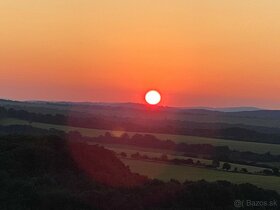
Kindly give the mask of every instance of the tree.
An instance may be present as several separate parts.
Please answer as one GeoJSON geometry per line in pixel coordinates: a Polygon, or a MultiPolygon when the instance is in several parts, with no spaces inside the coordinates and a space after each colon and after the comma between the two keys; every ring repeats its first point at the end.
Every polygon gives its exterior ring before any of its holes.
{"type": "Polygon", "coordinates": [[[227,163],[224,163],[222,168],[225,170],[229,171],[231,169],[231,165],[230,164],[226,162],[227,163]]]}
{"type": "Polygon", "coordinates": [[[160,158],[162,161],[167,161],[168,160],[168,156],[166,154],[162,154],[160,158]]]}
{"type": "Polygon", "coordinates": [[[219,168],[220,166],[220,161],[216,159],[215,158],[212,162],[212,166],[215,168],[219,168]]]}
{"type": "Polygon", "coordinates": [[[274,175],[279,175],[279,169],[275,167],[273,168],[272,169],[274,175]]]}
{"type": "Polygon", "coordinates": [[[193,159],[190,158],[186,160],[185,161],[186,164],[190,164],[193,165],[194,163],[193,159]]]}
{"type": "Polygon", "coordinates": [[[120,155],[125,158],[127,157],[127,154],[125,152],[121,152],[120,155]]]}
{"type": "Polygon", "coordinates": [[[273,171],[269,169],[264,169],[263,172],[263,174],[268,175],[273,175],[273,171]]]}
{"type": "Polygon", "coordinates": [[[129,139],[130,138],[128,134],[127,133],[123,133],[120,138],[123,139],[129,139]]]}
{"type": "Polygon", "coordinates": [[[131,154],[131,158],[138,159],[142,156],[138,153],[140,152],[138,152],[134,154],[131,154]]]}
{"type": "Polygon", "coordinates": [[[248,170],[245,168],[241,168],[240,172],[241,171],[243,173],[248,173],[248,170]]]}
{"type": "Polygon", "coordinates": [[[112,136],[110,132],[106,132],[105,135],[105,137],[109,138],[113,137],[112,136]]]}
{"type": "Polygon", "coordinates": [[[142,155],[142,158],[144,159],[148,159],[150,158],[146,155],[142,155]]]}

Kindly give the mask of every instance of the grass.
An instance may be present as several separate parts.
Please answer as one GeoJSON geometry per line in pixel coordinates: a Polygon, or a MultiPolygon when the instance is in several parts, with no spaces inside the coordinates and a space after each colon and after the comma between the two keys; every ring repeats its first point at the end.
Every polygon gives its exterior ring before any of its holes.
{"type": "MultiPolygon", "coordinates": [[[[191,158],[194,162],[199,161],[202,163],[209,165],[212,164],[212,160],[198,158],[188,157],[185,156],[167,153],[163,153],[165,152],[159,150],[157,151],[153,151],[151,150],[147,151],[146,149],[133,147],[133,148],[123,145],[102,145],[108,149],[112,150],[117,153],[125,152],[128,155],[134,154],[137,152],[138,152],[142,155],[146,155],[149,157],[161,157],[162,154],[167,154],[168,158],[171,159],[177,158],[180,159],[189,159],[191,158]]],[[[240,170],[241,168],[245,168],[250,172],[255,173],[253,172],[258,172],[265,169],[265,168],[253,166],[244,165],[240,164],[230,163],[233,170],[236,166],[237,170],[240,170]]],[[[221,161],[220,164],[220,168],[221,168],[224,162],[221,161]]]]}
{"type": "MultiPolygon", "coordinates": [[[[191,144],[210,144],[216,146],[229,146],[229,148],[240,151],[251,151],[257,153],[264,153],[269,152],[272,154],[280,155],[280,145],[275,144],[271,144],[251,142],[238,141],[232,140],[218,139],[202,137],[191,136],[177,135],[166,134],[148,133],[155,136],[160,139],[164,140],[169,139],[175,142],[179,143],[181,142],[191,144]]],[[[124,132],[131,136],[136,133],[145,134],[140,132],[129,132],[119,131],[103,130],[95,129],[81,128],[61,125],[57,125],[42,123],[33,122],[30,125],[37,127],[46,129],[53,128],[60,130],[62,130],[66,132],[75,130],[80,132],[83,135],[93,137],[97,136],[102,135],[106,132],[111,132],[115,136],[121,136],[124,132]]],[[[0,125],[24,124],[29,124],[28,122],[23,120],[13,119],[7,118],[9,119],[0,119],[0,125]]]]}
{"type": "Polygon", "coordinates": [[[156,178],[165,181],[167,181],[171,179],[175,179],[181,182],[188,180],[193,181],[201,180],[203,179],[210,182],[220,180],[225,180],[234,183],[238,184],[243,183],[250,183],[265,189],[269,189],[274,190],[280,192],[280,177],[272,176],[255,175],[236,173],[213,170],[202,168],[198,168],[189,166],[185,166],[175,165],[153,162],[147,162],[139,160],[134,160],[122,159],[123,162],[130,167],[131,171],[137,173],[147,176],[151,178],[156,178]]]}
{"type": "MultiPolygon", "coordinates": [[[[225,180],[235,183],[243,183],[248,182],[263,188],[268,189],[276,190],[280,193],[280,178],[271,176],[252,175],[236,173],[226,172],[203,168],[199,168],[188,166],[183,166],[151,162],[147,162],[139,160],[134,160],[122,159],[123,162],[130,167],[133,172],[145,175],[151,178],[157,178],[166,181],[170,180],[171,178],[176,179],[182,182],[186,180],[190,180],[194,181],[204,179],[208,181],[225,180]]],[[[261,153],[269,151],[275,154],[280,154],[280,145],[261,144],[249,142],[231,141],[226,140],[186,136],[161,134],[152,134],[159,138],[164,139],[170,139],[177,142],[196,143],[207,143],[215,145],[227,145],[234,149],[238,149],[243,148],[243,150],[249,150],[255,152],[261,152],[261,153]]],[[[46,129],[53,128],[66,131],[76,130],[87,136],[98,136],[104,134],[108,130],[103,130],[80,128],[66,126],[41,123],[34,123],[33,121],[32,126],[46,129]]],[[[137,152],[151,156],[159,156],[163,153],[168,152],[162,150],[141,148],[122,145],[104,145],[108,148],[118,152],[125,151],[128,155],[137,152]]],[[[30,124],[26,121],[15,119],[0,119],[0,125],[25,124],[30,124]]],[[[247,168],[248,171],[253,172],[261,170],[262,168],[240,165],[236,164],[232,164],[232,167],[243,168],[241,167],[247,168]]],[[[169,152],[169,158],[188,158],[175,153],[169,152]]],[[[114,136],[119,136],[124,132],[120,131],[110,131],[114,136]]],[[[204,159],[192,158],[194,161],[199,160],[207,164],[212,162],[204,159]]],[[[134,135],[134,132],[126,132],[130,135],[134,135]]]]}

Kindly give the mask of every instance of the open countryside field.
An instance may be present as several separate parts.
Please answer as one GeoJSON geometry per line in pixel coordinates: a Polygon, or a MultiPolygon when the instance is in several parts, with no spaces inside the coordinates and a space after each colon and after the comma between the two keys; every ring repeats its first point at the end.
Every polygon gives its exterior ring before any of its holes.
{"type": "Polygon", "coordinates": [[[258,153],[264,153],[269,152],[272,154],[280,154],[280,145],[272,144],[260,143],[250,142],[236,141],[232,140],[218,139],[202,137],[190,136],[179,135],[165,134],[150,133],[132,132],[116,131],[106,130],[92,129],[75,127],[60,125],[33,122],[31,123],[23,120],[13,119],[0,119],[0,125],[8,125],[17,124],[22,125],[26,124],[31,125],[35,127],[47,129],[53,128],[67,132],[72,131],[79,131],[82,135],[87,136],[95,137],[96,136],[102,135],[106,132],[110,132],[115,136],[121,136],[124,132],[131,136],[136,133],[143,134],[149,134],[153,135],[162,140],[166,140],[168,139],[178,143],[181,142],[191,144],[211,144],[215,146],[228,146],[232,149],[243,151],[250,151],[258,153]]]}
{"type": "Polygon", "coordinates": [[[280,192],[280,177],[272,176],[253,175],[236,173],[226,172],[214,170],[211,170],[203,168],[199,168],[188,166],[183,166],[152,162],[148,162],[139,160],[134,160],[122,159],[123,162],[130,167],[131,171],[137,173],[147,176],[151,178],[156,178],[165,181],[167,181],[171,179],[175,179],[181,182],[188,180],[193,181],[201,180],[203,179],[207,181],[211,181],[224,180],[237,184],[242,183],[250,183],[256,185],[265,189],[271,189],[280,192]]]}
{"type": "MultiPolygon", "coordinates": [[[[132,148],[126,147],[122,148],[122,145],[102,145],[105,147],[119,154],[122,152],[124,152],[129,156],[138,152],[142,155],[146,155],[151,158],[154,157],[160,158],[164,153],[162,153],[159,151],[146,151],[142,149],[144,148],[138,148],[140,149],[135,148],[131,149],[132,148]]],[[[180,155],[168,154],[167,152],[168,159],[173,159],[177,158],[178,159],[192,159],[194,162],[199,161],[202,163],[209,165],[213,164],[212,163],[212,160],[198,158],[188,157],[180,155]]],[[[246,165],[237,164],[233,163],[230,163],[232,168],[232,171],[235,167],[238,170],[245,168],[249,171],[247,172],[252,172],[252,173],[261,171],[265,169],[266,168],[252,166],[246,165]]],[[[221,169],[224,162],[222,161],[220,161],[220,169],[221,169]]]]}

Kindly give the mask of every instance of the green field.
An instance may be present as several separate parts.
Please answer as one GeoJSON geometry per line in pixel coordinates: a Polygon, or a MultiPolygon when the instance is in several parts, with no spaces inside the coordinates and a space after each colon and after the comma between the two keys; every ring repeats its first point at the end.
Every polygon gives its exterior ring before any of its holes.
{"type": "MultiPolygon", "coordinates": [[[[250,151],[258,153],[264,153],[269,152],[272,154],[280,154],[280,145],[262,143],[248,142],[229,140],[209,138],[192,136],[191,136],[164,134],[148,133],[155,136],[160,139],[164,140],[169,139],[175,142],[180,142],[192,144],[211,144],[215,146],[222,146],[226,145],[233,149],[241,151],[250,151]]],[[[105,130],[91,129],[74,127],[68,126],[39,123],[34,122],[29,125],[37,127],[46,129],[53,128],[60,130],[66,131],[66,132],[75,130],[80,132],[82,135],[94,137],[104,134],[106,132],[111,132],[115,136],[121,136],[124,132],[122,131],[115,131],[105,130]]],[[[21,124],[29,124],[27,121],[15,119],[0,119],[0,124],[4,125],[21,124]]],[[[136,133],[145,134],[140,132],[126,132],[130,136],[136,133]]]]}
{"type": "Polygon", "coordinates": [[[138,160],[134,160],[122,159],[123,162],[130,167],[131,171],[137,173],[147,176],[151,178],[156,178],[165,181],[167,181],[171,179],[175,179],[182,182],[186,180],[195,181],[203,179],[207,181],[226,180],[230,182],[238,184],[241,183],[250,183],[256,185],[265,189],[271,189],[280,192],[280,177],[272,176],[253,175],[247,174],[236,173],[213,170],[188,166],[183,166],[175,165],[153,162],[149,162],[138,160]]]}
{"type": "MultiPolygon", "coordinates": [[[[188,157],[180,155],[170,154],[168,152],[164,153],[163,151],[157,150],[151,150],[151,149],[147,151],[146,149],[134,147],[130,147],[125,145],[102,145],[105,147],[119,154],[122,152],[124,152],[128,155],[134,154],[138,152],[142,155],[146,155],[151,158],[153,157],[157,157],[157,158],[161,157],[162,154],[166,154],[168,157],[168,159],[176,159],[174,158],[181,159],[189,159],[191,158],[194,162],[199,161],[202,163],[209,165],[213,164],[212,163],[212,160],[198,158],[188,157]]],[[[261,171],[265,169],[266,168],[252,166],[246,165],[237,164],[233,163],[229,163],[231,164],[231,169],[237,168],[237,170],[240,170],[241,168],[245,168],[249,171],[247,172],[252,172],[252,173],[261,171]]],[[[224,162],[220,161],[220,169],[221,169],[224,162]]]]}
{"type": "MultiPolygon", "coordinates": [[[[191,180],[199,180],[204,179],[208,181],[225,180],[235,183],[243,183],[248,182],[263,188],[276,190],[280,193],[280,178],[273,176],[250,175],[248,174],[234,173],[202,168],[187,166],[167,164],[154,162],[149,162],[138,160],[134,160],[122,159],[123,162],[130,167],[132,171],[141,174],[146,175],[151,178],[157,178],[166,181],[172,178],[180,181],[191,180]]],[[[280,154],[280,145],[275,145],[259,143],[246,142],[222,140],[223,139],[216,139],[197,137],[175,135],[161,134],[152,134],[159,138],[164,139],[169,139],[177,142],[196,143],[206,143],[216,145],[227,145],[234,149],[245,151],[248,150],[255,152],[261,152],[261,153],[269,151],[275,154],[280,154]]],[[[141,154],[145,154],[151,157],[155,156],[159,156],[166,152],[170,158],[186,158],[175,152],[156,149],[141,148],[123,145],[104,145],[109,149],[113,150],[118,153],[123,151],[129,154],[140,152],[141,154]]],[[[65,131],[65,132],[76,130],[87,136],[98,136],[104,134],[108,130],[102,130],[81,128],[41,123],[34,123],[34,122],[29,125],[46,129],[53,128],[65,131]]],[[[0,125],[24,124],[30,124],[27,121],[14,119],[0,119],[0,125]]],[[[252,172],[260,171],[263,168],[235,164],[231,164],[233,168],[236,167],[239,169],[243,167],[252,172]]],[[[192,158],[194,161],[199,160],[204,163],[211,164],[211,160],[192,158]]],[[[117,137],[124,133],[120,131],[108,131],[117,137]]],[[[134,132],[126,132],[130,135],[136,134],[134,132]]]]}

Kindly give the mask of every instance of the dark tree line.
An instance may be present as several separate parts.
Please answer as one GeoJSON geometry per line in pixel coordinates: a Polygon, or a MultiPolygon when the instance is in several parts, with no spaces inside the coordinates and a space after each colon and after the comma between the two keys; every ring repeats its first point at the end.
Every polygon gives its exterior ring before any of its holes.
{"type": "MultiPolygon", "coordinates": [[[[231,162],[235,163],[262,167],[274,169],[268,165],[264,164],[260,164],[257,162],[280,162],[280,155],[273,155],[268,152],[263,154],[260,154],[252,152],[243,152],[232,150],[227,146],[215,146],[208,144],[196,144],[176,143],[170,140],[161,140],[152,135],[145,134],[147,135],[136,134],[130,137],[125,133],[120,137],[115,137],[108,133],[103,136],[95,137],[84,137],[78,132],[71,132],[68,134],[68,138],[82,139],[82,140],[105,144],[119,144],[135,146],[146,148],[155,148],[174,151],[182,152],[188,157],[196,157],[201,156],[206,159],[218,160],[226,162],[231,162]]],[[[44,134],[49,134],[63,136],[67,134],[65,132],[54,129],[45,130],[27,125],[21,125],[1,126],[0,124],[0,135],[7,135],[10,133],[21,135],[25,135],[34,136],[44,134]]]]}
{"type": "Polygon", "coordinates": [[[187,135],[227,139],[244,141],[259,142],[278,144],[280,143],[280,128],[260,127],[256,126],[236,125],[217,123],[202,123],[171,120],[152,120],[133,118],[124,118],[120,117],[92,115],[86,116],[87,115],[79,116],[76,114],[70,114],[64,115],[60,114],[50,115],[52,114],[33,113],[23,110],[7,109],[3,107],[0,107],[0,117],[9,117],[21,119],[31,122],[37,122],[54,124],[75,126],[79,127],[101,129],[108,129],[112,130],[118,127],[122,128],[127,131],[150,132],[161,133],[165,133],[187,135]]]}
{"type": "Polygon", "coordinates": [[[157,180],[151,180],[139,175],[134,174],[115,157],[114,153],[94,144],[90,146],[79,138],[55,134],[51,131],[44,131],[33,128],[37,132],[35,136],[21,135],[10,130],[8,135],[0,135],[0,209],[7,210],[96,210],[109,210],[114,209],[119,210],[170,209],[234,209],[233,200],[280,200],[280,195],[273,191],[261,189],[250,184],[242,184],[238,185],[223,181],[219,181],[211,183],[205,181],[191,182],[187,181],[182,184],[175,180],[164,182],[157,180]]]}
{"type": "Polygon", "coordinates": [[[280,155],[273,155],[269,153],[260,154],[251,152],[243,152],[232,150],[227,146],[215,146],[208,144],[194,144],[180,143],[176,143],[170,140],[161,140],[152,135],[147,134],[143,135],[139,134],[136,134],[130,137],[125,133],[120,137],[116,137],[112,136],[108,131],[105,135],[97,137],[82,137],[79,132],[70,132],[69,134],[70,138],[73,134],[77,138],[83,139],[86,141],[90,141],[98,143],[107,144],[119,144],[128,145],[146,148],[154,148],[166,150],[182,152],[188,157],[195,157],[202,156],[207,159],[218,160],[228,162],[233,162],[241,164],[249,164],[259,166],[265,166],[263,165],[259,165],[254,162],[276,162],[280,161],[280,155]]]}

